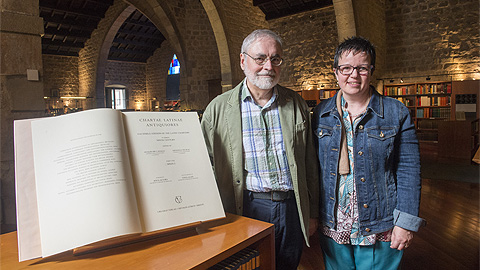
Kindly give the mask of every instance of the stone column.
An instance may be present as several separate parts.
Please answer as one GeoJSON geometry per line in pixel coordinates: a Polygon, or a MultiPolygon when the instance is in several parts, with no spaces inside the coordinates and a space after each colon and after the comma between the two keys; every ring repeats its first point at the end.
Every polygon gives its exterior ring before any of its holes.
{"type": "Polygon", "coordinates": [[[1,187],[1,199],[0,203],[1,209],[0,221],[2,232],[14,230],[16,222],[14,166],[13,135],[13,121],[17,119],[39,117],[44,115],[45,106],[42,76],[42,59],[41,36],[43,32],[43,20],[39,16],[39,0],[0,0],[0,131],[0,139],[1,187]]]}
{"type": "Polygon", "coordinates": [[[339,43],[345,39],[349,37],[354,36],[357,34],[355,19],[354,6],[353,8],[352,0],[333,0],[333,4],[334,6],[337,24],[338,37],[339,43]]]}

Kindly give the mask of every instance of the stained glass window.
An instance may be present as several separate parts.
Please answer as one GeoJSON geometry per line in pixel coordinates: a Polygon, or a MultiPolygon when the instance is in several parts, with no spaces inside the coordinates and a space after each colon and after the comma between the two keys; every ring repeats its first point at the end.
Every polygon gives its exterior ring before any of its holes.
{"type": "Polygon", "coordinates": [[[180,65],[176,55],[175,53],[172,59],[168,72],[168,75],[179,74],[180,72],[180,65]]]}

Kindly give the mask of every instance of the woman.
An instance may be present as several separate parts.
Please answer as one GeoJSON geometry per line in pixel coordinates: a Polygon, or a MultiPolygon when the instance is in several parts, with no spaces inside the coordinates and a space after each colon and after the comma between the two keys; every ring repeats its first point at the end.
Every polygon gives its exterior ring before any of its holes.
{"type": "Polygon", "coordinates": [[[337,47],[334,59],[334,71],[340,89],[334,97],[320,103],[315,109],[313,119],[313,128],[320,167],[320,200],[321,242],[326,269],[398,269],[404,249],[410,245],[413,237],[413,232],[418,230],[424,221],[418,217],[421,183],[419,150],[414,125],[407,109],[400,101],[380,95],[369,83],[375,67],[375,49],[367,39],[352,36],[337,47]]]}

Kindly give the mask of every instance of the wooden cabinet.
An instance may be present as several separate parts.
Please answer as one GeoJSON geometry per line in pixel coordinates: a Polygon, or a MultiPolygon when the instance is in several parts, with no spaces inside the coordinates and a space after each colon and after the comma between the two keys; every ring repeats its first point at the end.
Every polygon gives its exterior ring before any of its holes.
{"type": "Polygon", "coordinates": [[[438,130],[439,137],[438,152],[438,156],[444,158],[455,158],[470,161],[474,155],[478,147],[478,120],[474,121],[443,121],[439,123],[438,130]]]}
{"type": "Polygon", "coordinates": [[[206,269],[248,247],[253,248],[259,251],[261,269],[274,269],[274,235],[273,224],[263,222],[236,215],[228,214],[226,219],[204,223],[191,233],[177,234],[117,247],[88,254],[75,256],[70,252],[66,252],[41,259],[36,259],[22,262],[18,262],[18,256],[16,232],[0,235],[1,249],[1,262],[0,269],[92,269],[167,269],[171,270],[198,269],[206,269]]]}

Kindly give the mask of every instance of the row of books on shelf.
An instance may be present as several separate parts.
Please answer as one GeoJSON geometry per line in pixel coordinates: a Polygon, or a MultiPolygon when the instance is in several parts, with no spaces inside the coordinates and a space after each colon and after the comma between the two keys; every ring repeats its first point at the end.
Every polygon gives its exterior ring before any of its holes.
{"type": "Polygon", "coordinates": [[[319,98],[322,99],[327,99],[334,96],[336,94],[337,90],[321,90],[319,94],[319,98]]]}
{"type": "Polygon", "coordinates": [[[448,94],[452,93],[452,84],[450,83],[444,83],[430,84],[426,83],[428,84],[418,84],[417,87],[417,94],[448,94]]]}
{"type": "Polygon", "coordinates": [[[250,248],[245,248],[239,252],[220,262],[208,269],[211,270],[255,270],[260,269],[260,255],[258,250],[250,248]]]}
{"type": "Polygon", "coordinates": [[[449,106],[451,101],[451,100],[450,96],[436,96],[432,97],[426,96],[421,96],[416,98],[412,97],[397,97],[395,98],[405,104],[405,106],[415,106],[415,99],[416,101],[416,105],[419,106],[449,106]]]}
{"type": "Polygon", "coordinates": [[[450,96],[432,96],[434,97],[426,96],[419,96],[421,97],[417,97],[417,106],[449,106],[450,104],[450,96]]]}
{"type": "Polygon", "coordinates": [[[411,99],[403,97],[397,97],[396,99],[400,101],[406,106],[408,107],[409,106],[414,106],[414,99],[411,99]]]}
{"type": "Polygon", "coordinates": [[[412,95],[416,94],[414,85],[410,85],[406,86],[389,86],[385,87],[384,91],[384,95],[388,96],[403,95],[412,95]]]}
{"type": "Polygon", "coordinates": [[[451,110],[450,108],[417,108],[416,115],[417,118],[450,118],[451,110]]]}
{"type": "Polygon", "coordinates": [[[415,89],[415,84],[408,85],[392,86],[385,86],[384,91],[384,95],[389,96],[404,95],[427,94],[450,94],[452,91],[452,87],[451,83],[437,83],[435,84],[429,83],[425,84],[417,84],[415,89]]]}

